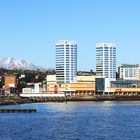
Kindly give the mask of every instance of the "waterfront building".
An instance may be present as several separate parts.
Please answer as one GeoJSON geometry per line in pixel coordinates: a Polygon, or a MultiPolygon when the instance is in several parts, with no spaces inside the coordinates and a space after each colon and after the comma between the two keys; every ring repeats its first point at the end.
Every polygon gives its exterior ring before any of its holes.
{"type": "Polygon", "coordinates": [[[116,44],[114,43],[97,43],[96,46],[96,72],[97,76],[99,76],[103,78],[117,79],[116,78],[116,44]]]}
{"type": "Polygon", "coordinates": [[[96,81],[96,92],[97,90],[96,94],[99,94],[104,96],[104,95],[106,96],[107,95],[111,96],[109,95],[124,95],[122,96],[126,95],[127,97],[127,95],[131,96],[140,95],[140,80],[124,80],[118,79],[115,81],[111,81],[110,83],[110,87],[107,87],[107,89],[105,89],[105,78],[97,78],[96,81]]]}
{"type": "MultiPolygon", "coordinates": [[[[114,94],[115,95],[120,95],[127,96],[127,95],[131,96],[140,95],[140,80],[124,80],[120,79],[116,81],[111,81],[111,87],[109,89],[110,93],[114,94]]],[[[108,94],[107,92],[106,94],[108,94]]]]}
{"type": "Polygon", "coordinates": [[[140,80],[140,65],[138,64],[133,64],[135,65],[129,64],[122,64],[118,69],[119,77],[120,79],[129,80],[140,80]]]}
{"type": "Polygon", "coordinates": [[[46,80],[46,85],[47,83],[46,89],[46,93],[64,93],[64,91],[68,91],[66,92],[71,94],[78,95],[94,94],[95,92],[95,77],[94,75],[88,76],[90,75],[86,76],[77,76],[77,81],[74,83],[65,83],[67,84],[61,83],[57,83],[56,80],[56,75],[47,75],[46,80]]]}
{"type": "Polygon", "coordinates": [[[140,88],[140,80],[124,80],[120,79],[116,81],[112,81],[111,83],[111,87],[114,88],[140,88]]]}
{"type": "Polygon", "coordinates": [[[22,93],[38,93],[36,94],[40,93],[43,93],[43,90],[42,83],[33,83],[31,84],[27,83],[27,87],[26,88],[22,88],[22,93]]]}
{"type": "Polygon", "coordinates": [[[56,42],[56,77],[57,83],[74,83],[76,82],[77,70],[77,43],[74,41],[64,40],[60,40],[56,42]]]}

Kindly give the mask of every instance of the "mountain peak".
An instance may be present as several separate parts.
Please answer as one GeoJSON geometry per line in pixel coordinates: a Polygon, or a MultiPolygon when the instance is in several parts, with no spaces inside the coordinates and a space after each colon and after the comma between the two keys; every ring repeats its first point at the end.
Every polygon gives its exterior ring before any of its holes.
{"type": "Polygon", "coordinates": [[[18,60],[11,57],[5,57],[7,58],[3,58],[0,62],[0,67],[2,68],[11,69],[15,68],[18,69],[27,70],[31,70],[44,69],[31,63],[24,60],[18,60]]]}

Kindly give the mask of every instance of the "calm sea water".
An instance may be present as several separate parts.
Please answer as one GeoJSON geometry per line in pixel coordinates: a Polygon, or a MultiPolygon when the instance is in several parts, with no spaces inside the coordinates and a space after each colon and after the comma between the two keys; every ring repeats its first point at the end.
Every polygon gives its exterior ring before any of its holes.
{"type": "Polygon", "coordinates": [[[79,102],[57,103],[46,103],[26,104],[11,106],[3,106],[1,107],[28,108],[36,108],[38,112],[34,113],[0,113],[0,140],[140,140],[140,102],[109,102],[79,102]]]}

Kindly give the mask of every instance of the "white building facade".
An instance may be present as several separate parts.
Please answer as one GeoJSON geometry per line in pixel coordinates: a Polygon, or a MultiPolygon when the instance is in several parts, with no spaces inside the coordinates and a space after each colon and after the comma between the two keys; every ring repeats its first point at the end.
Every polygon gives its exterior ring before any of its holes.
{"type": "Polygon", "coordinates": [[[57,83],[74,83],[76,82],[77,70],[77,43],[75,41],[63,40],[58,40],[56,43],[56,77],[57,83]]]}
{"type": "Polygon", "coordinates": [[[140,64],[136,64],[132,65],[133,64],[123,64],[119,67],[118,71],[120,80],[121,79],[128,80],[140,80],[140,64]]]}
{"type": "Polygon", "coordinates": [[[116,79],[116,44],[112,43],[97,43],[96,46],[96,72],[97,76],[104,77],[102,78],[116,79]]]}
{"type": "Polygon", "coordinates": [[[114,43],[96,43],[96,76],[97,78],[101,78],[101,81],[103,77],[104,79],[104,92],[109,92],[109,88],[111,84],[109,83],[112,81],[116,81],[116,44],[114,43]]]}

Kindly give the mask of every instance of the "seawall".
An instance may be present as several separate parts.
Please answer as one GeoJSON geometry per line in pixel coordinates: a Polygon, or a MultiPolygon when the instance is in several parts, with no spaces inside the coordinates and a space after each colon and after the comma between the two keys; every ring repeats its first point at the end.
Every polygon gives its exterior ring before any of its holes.
{"type": "Polygon", "coordinates": [[[30,98],[16,97],[6,97],[0,98],[0,105],[6,105],[19,104],[30,103],[45,102],[63,102],[78,101],[140,101],[140,96],[71,96],[73,97],[69,96],[68,97],[64,98],[66,97],[34,97],[30,98]]]}

